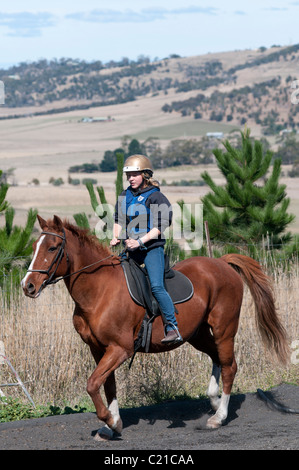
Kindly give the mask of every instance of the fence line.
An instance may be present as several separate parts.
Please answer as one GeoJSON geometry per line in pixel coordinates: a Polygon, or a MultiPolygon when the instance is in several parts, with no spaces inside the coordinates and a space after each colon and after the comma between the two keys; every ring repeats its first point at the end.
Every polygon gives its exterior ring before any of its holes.
{"type": "Polygon", "coordinates": [[[34,402],[16,370],[15,369],[12,365],[8,357],[6,357],[4,349],[4,344],[1,340],[0,343],[0,358],[2,358],[0,364],[6,363],[15,377],[17,381],[17,383],[10,383],[0,384],[0,395],[2,398],[5,397],[4,393],[2,392],[1,387],[12,386],[20,386],[28,399],[31,403],[34,409],[35,408],[36,408],[34,402]]]}

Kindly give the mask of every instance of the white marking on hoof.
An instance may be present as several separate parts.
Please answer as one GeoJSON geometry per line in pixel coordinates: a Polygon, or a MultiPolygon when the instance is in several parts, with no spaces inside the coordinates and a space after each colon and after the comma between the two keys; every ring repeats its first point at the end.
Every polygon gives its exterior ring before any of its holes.
{"type": "Polygon", "coordinates": [[[221,423],[219,423],[218,418],[217,420],[216,415],[214,415],[207,421],[206,426],[209,429],[216,429],[220,427],[221,427],[221,423]]]}
{"type": "Polygon", "coordinates": [[[113,418],[113,424],[111,427],[113,430],[119,433],[121,433],[122,429],[122,421],[120,417],[119,411],[118,402],[116,398],[114,398],[110,404],[108,408],[113,418]]]}
{"type": "Polygon", "coordinates": [[[121,434],[123,428],[123,424],[121,419],[119,417],[119,419],[115,427],[113,427],[114,432],[116,433],[121,434]]]}
{"type": "Polygon", "coordinates": [[[221,400],[220,397],[210,397],[210,402],[211,406],[214,411],[217,411],[220,405],[221,400]]]}
{"type": "Polygon", "coordinates": [[[227,417],[228,413],[228,406],[230,398],[230,395],[228,395],[223,392],[220,400],[220,404],[216,412],[207,422],[207,428],[214,429],[216,429],[220,427],[227,417]]]}

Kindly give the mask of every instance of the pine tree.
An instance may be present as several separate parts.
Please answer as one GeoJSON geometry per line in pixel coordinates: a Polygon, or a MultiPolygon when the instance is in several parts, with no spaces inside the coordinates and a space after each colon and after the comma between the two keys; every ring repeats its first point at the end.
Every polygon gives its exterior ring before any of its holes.
{"type": "Polygon", "coordinates": [[[13,260],[17,258],[25,258],[31,256],[32,252],[32,233],[37,214],[36,210],[31,209],[28,211],[26,224],[24,228],[13,224],[15,212],[15,210],[9,205],[5,212],[5,226],[0,229],[0,236],[1,258],[6,256],[10,261],[4,264],[7,270],[11,267],[13,260]]]}
{"type": "MultiPolygon", "coordinates": [[[[6,200],[5,201],[6,196],[9,186],[7,183],[1,183],[0,186],[0,213],[5,211],[8,206],[8,204],[6,200]]],[[[0,180],[1,182],[1,177],[3,172],[0,169],[0,180]]]]}
{"type": "MultiPolygon", "coordinates": [[[[100,230],[101,240],[109,240],[112,238],[113,216],[114,208],[113,211],[107,200],[103,186],[95,188],[97,189],[97,195],[95,191],[92,183],[86,183],[86,187],[89,193],[90,201],[93,210],[98,217],[102,220],[103,224],[100,230]],[[97,198],[98,195],[99,201],[97,198]]],[[[116,152],[117,164],[117,177],[115,183],[115,188],[116,200],[123,190],[123,174],[124,156],[123,152],[116,152]]],[[[73,215],[77,225],[80,227],[87,229],[92,233],[94,233],[99,236],[97,229],[95,230],[90,227],[88,216],[84,213],[79,213],[73,215]]]]}
{"type": "Polygon", "coordinates": [[[207,172],[202,173],[202,177],[212,190],[212,192],[203,197],[204,211],[204,217],[208,222],[211,239],[223,242],[251,244],[257,244],[266,238],[269,246],[276,247],[291,240],[291,234],[285,231],[286,227],[294,220],[294,216],[286,213],[291,199],[286,197],[286,185],[278,184],[281,172],[281,159],[275,159],[270,169],[273,154],[269,151],[263,152],[262,142],[252,141],[250,137],[250,130],[241,132],[242,142],[241,149],[233,148],[229,141],[224,142],[225,152],[217,148],[214,152],[218,167],[226,180],[225,186],[218,186],[207,172]]]}
{"type": "Polygon", "coordinates": [[[5,220],[5,225],[0,230],[0,285],[2,288],[6,284],[6,289],[10,286],[11,288],[10,280],[19,284],[19,278],[20,270],[28,262],[32,252],[32,234],[37,214],[36,210],[31,209],[28,211],[26,224],[24,228],[14,225],[14,220],[15,210],[5,200],[9,185],[2,183],[0,186],[0,212],[4,212],[5,220]],[[7,285],[6,280],[8,280],[8,287],[7,285]],[[11,280],[8,275],[8,273],[11,277],[11,280]]]}

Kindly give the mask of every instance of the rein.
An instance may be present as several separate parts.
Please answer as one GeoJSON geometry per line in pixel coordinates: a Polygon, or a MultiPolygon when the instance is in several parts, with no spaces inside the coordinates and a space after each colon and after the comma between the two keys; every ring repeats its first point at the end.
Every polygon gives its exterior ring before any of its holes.
{"type": "MultiPolygon", "coordinates": [[[[52,235],[61,238],[62,240],[59,250],[56,256],[47,270],[37,269],[28,269],[28,272],[37,272],[43,274],[47,274],[48,278],[42,284],[39,290],[40,291],[49,285],[55,284],[60,281],[66,278],[74,275],[81,272],[106,260],[114,256],[113,254],[106,257],[84,267],[76,271],[57,278],[53,279],[63,257],[65,249],[66,240],[65,231],[62,227],[63,236],[54,232],[50,232],[42,231],[40,235],[52,235]],[[57,264],[53,272],[50,274],[51,270],[56,263],[57,264]]],[[[69,261],[69,257],[66,251],[67,264],[69,261]]]]}

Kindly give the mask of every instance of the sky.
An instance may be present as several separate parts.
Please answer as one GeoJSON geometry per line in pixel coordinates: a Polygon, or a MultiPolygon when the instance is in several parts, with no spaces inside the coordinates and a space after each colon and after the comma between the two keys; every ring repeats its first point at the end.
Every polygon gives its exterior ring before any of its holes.
{"type": "Polygon", "coordinates": [[[249,49],[255,49],[262,46],[269,47],[273,45],[289,45],[299,43],[299,0],[271,0],[253,0],[244,2],[233,0],[210,0],[120,0],[1,0],[0,5],[0,68],[4,68],[24,62],[31,62],[43,59],[48,60],[66,58],[85,60],[89,62],[99,60],[105,63],[111,60],[118,61],[125,57],[134,60],[141,56],[146,56],[152,60],[167,57],[172,54],[187,57],[209,53],[249,49]]]}

